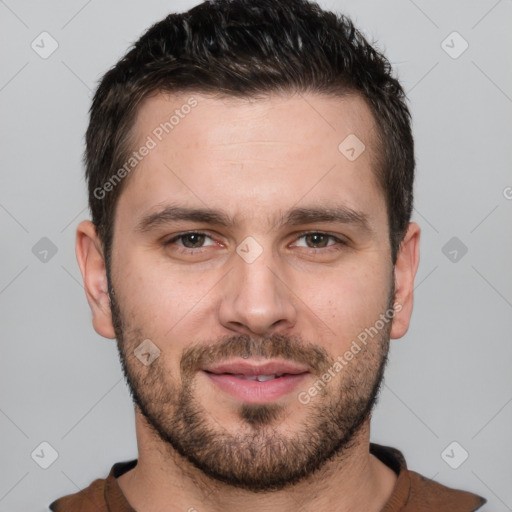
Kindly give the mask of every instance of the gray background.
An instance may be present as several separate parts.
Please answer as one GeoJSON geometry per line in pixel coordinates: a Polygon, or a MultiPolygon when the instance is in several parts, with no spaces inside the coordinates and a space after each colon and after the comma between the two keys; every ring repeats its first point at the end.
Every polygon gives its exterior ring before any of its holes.
{"type": "MultiPolygon", "coordinates": [[[[404,339],[392,341],[389,367],[372,426],[372,441],[402,449],[410,468],[447,485],[470,490],[489,498],[483,511],[512,511],[512,393],[510,332],[512,328],[512,241],[510,226],[512,207],[512,131],[511,0],[459,1],[330,1],[320,5],[349,14],[368,37],[377,40],[395,67],[410,98],[417,152],[415,220],[422,226],[421,255],[412,325],[404,339]],[[456,470],[449,466],[461,463],[465,450],[470,455],[456,470]],[[470,47],[459,56],[466,40],[470,47]],[[459,444],[443,452],[454,440],[459,444]]],[[[143,2],[85,0],[45,1],[0,0],[0,32],[2,52],[0,87],[1,124],[0,219],[2,242],[0,273],[1,357],[0,388],[0,511],[43,511],[51,501],[89,485],[94,478],[105,477],[113,463],[137,457],[133,410],[117,357],[115,342],[103,339],[94,332],[74,252],[75,226],[88,215],[81,157],[88,110],[95,85],[102,74],[117,61],[146,28],[172,11],[185,10],[199,2],[150,0],[143,2]],[[45,60],[31,48],[32,40],[47,52],[52,42],[38,35],[45,30],[58,42],[58,49],[45,60]],[[58,457],[47,470],[38,466],[51,452],[39,444],[46,441],[58,452],[58,457]]]]}

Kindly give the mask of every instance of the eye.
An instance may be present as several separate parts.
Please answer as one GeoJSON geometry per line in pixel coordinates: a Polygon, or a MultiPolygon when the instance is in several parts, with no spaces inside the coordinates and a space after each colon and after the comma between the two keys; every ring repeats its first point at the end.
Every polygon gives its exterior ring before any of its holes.
{"type": "Polygon", "coordinates": [[[300,235],[297,240],[304,239],[305,245],[294,244],[297,246],[301,246],[313,249],[322,249],[327,247],[336,246],[337,244],[346,245],[346,242],[345,242],[339,238],[324,232],[307,232],[300,235]],[[328,243],[330,239],[335,243],[328,243]],[[309,245],[318,246],[316,247],[312,247],[309,245]]]}
{"type": "Polygon", "coordinates": [[[201,249],[204,245],[205,239],[209,239],[213,242],[207,245],[215,245],[215,241],[211,240],[213,239],[205,233],[201,232],[188,232],[177,235],[166,242],[165,243],[166,246],[174,244],[179,241],[181,241],[181,244],[176,244],[178,248],[183,248],[184,250],[188,250],[201,249]]]}

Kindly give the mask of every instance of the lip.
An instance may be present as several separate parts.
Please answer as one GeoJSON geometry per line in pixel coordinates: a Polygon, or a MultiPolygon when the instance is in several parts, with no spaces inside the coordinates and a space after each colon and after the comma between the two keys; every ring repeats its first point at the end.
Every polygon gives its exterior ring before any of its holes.
{"type": "Polygon", "coordinates": [[[250,376],[265,375],[272,375],[289,374],[294,375],[308,372],[310,368],[286,361],[270,361],[259,364],[255,363],[251,363],[245,360],[236,360],[209,367],[203,368],[204,371],[215,374],[229,374],[250,376]]]}
{"type": "Polygon", "coordinates": [[[274,361],[257,364],[246,361],[234,361],[201,370],[208,380],[221,390],[236,399],[245,403],[258,404],[273,402],[289,394],[310,374],[309,369],[293,363],[274,361]],[[286,374],[281,377],[261,382],[243,379],[235,375],[253,376],[260,375],[275,375],[286,374]]]}

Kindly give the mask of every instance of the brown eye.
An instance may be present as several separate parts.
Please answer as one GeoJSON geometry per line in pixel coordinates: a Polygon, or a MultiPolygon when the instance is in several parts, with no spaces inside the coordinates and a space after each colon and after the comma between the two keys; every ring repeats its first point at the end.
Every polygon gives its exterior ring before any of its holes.
{"type": "Polygon", "coordinates": [[[180,237],[182,241],[184,247],[191,248],[196,248],[201,247],[204,242],[205,238],[205,234],[195,233],[191,233],[189,234],[183,235],[180,237]]]}
{"type": "Polygon", "coordinates": [[[163,244],[166,246],[176,246],[177,250],[182,250],[180,251],[188,250],[196,252],[205,247],[209,245],[215,245],[215,241],[211,237],[205,233],[199,232],[190,232],[186,233],[183,233],[175,236],[163,244]],[[205,244],[209,240],[211,241],[205,244]]]}
{"type": "Polygon", "coordinates": [[[304,247],[312,249],[336,248],[336,246],[345,245],[344,241],[332,235],[326,233],[320,232],[309,232],[301,234],[298,238],[298,240],[304,239],[305,244],[295,244],[300,247],[304,247]]]}
{"type": "MultiPolygon", "coordinates": [[[[311,244],[311,245],[318,246],[321,248],[326,247],[328,241],[330,237],[327,235],[322,234],[318,233],[315,233],[311,234],[305,235],[305,240],[311,244]]],[[[314,247],[317,248],[319,247],[314,247]]]]}

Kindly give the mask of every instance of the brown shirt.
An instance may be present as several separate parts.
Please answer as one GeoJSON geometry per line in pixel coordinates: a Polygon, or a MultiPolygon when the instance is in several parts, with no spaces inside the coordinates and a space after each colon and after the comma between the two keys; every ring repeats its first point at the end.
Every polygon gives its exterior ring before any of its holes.
{"type": "MultiPolygon", "coordinates": [[[[453,489],[428,479],[413,471],[408,470],[405,460],[401,452],[394,448],[370,443],[370,452],[396,472],[398,476],[393,492],[381,512],[473,512],[480,508],[487,500],[475,494],[465,491],[453,489]]],[[[138,459],[114,464],[107,478],[94,480],[90,486],[75,494],[65,496],[53,502],[49,507],[52,512],[136,512],[129,504],[123,494],[117,482],[116,478],[135,467],[138,459]]]]}

